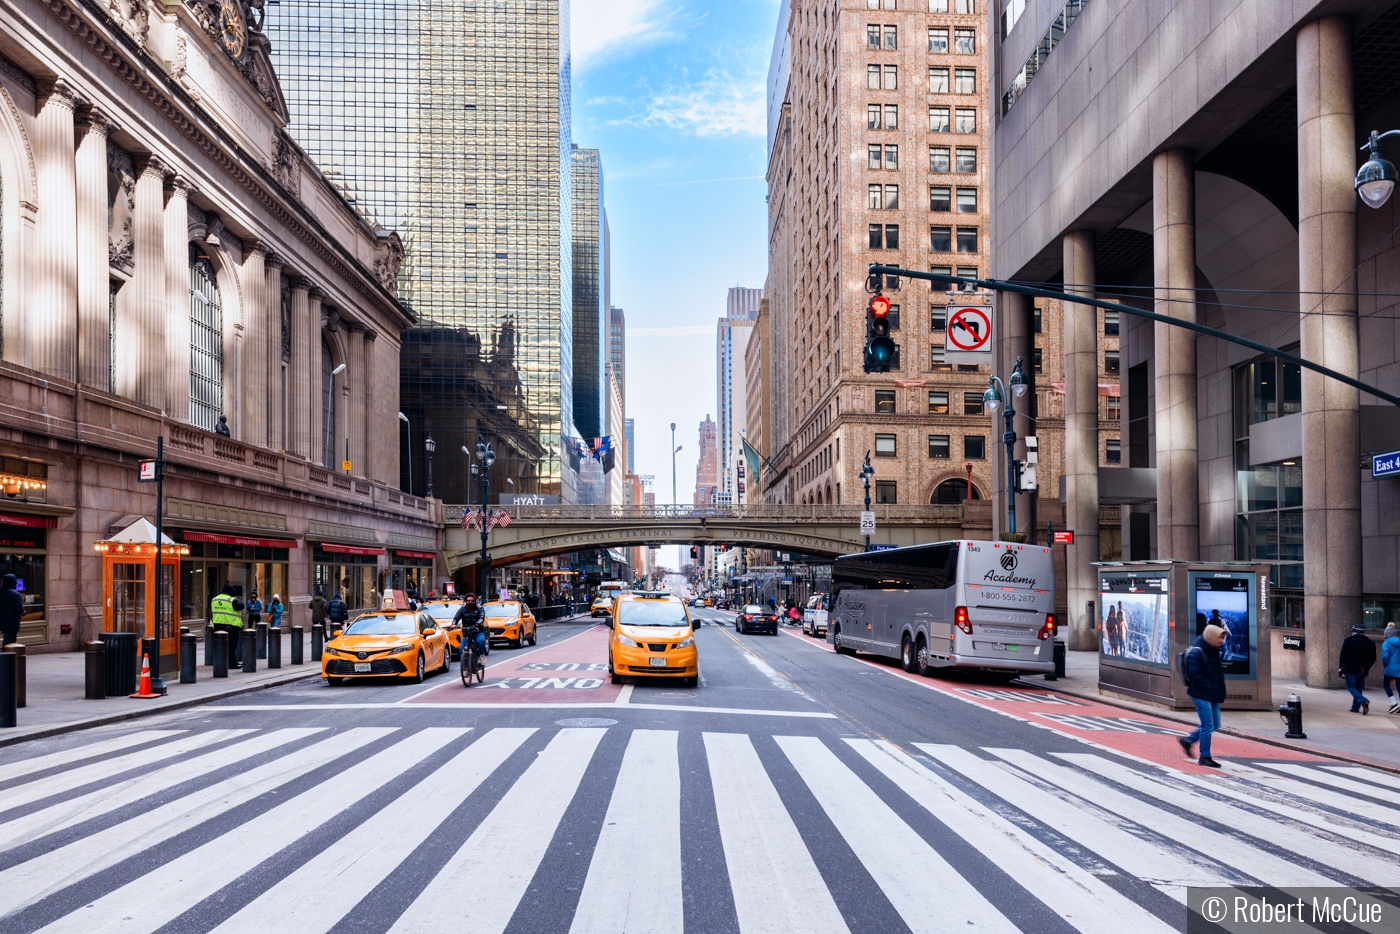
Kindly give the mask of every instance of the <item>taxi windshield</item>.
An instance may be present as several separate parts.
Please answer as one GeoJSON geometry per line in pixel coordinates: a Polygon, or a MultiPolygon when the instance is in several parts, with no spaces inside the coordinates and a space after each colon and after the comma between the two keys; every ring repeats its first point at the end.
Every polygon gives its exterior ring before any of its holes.
{"type": "Polygon", "coordinates": [[[519,604],[487,604],[482,608],[485,616],[489,618],[516,618],[520,615],[519,604]]]}
{"type": "Polygon", "coordinates": [[[408,614],[394,616],[370,615],[359,617],[345,631],[344,635],[412,635],[417,631],[415,616],[408,614]]]}
{"type": "Polygon", "coordinates": [[[442,604],[435,603],[426,605],[420,608],[435,620],[450,620],[454,618],[461,605],[459,604],[442,604]]]}
{"type": "Polygon", "coordinates": [[[667,600],[652,601],[648,600],[629,601],[622,602],[619,611],[619,623],[627,626],[686,627],[690,626],[684,607],[679,601],[667,600]]]}

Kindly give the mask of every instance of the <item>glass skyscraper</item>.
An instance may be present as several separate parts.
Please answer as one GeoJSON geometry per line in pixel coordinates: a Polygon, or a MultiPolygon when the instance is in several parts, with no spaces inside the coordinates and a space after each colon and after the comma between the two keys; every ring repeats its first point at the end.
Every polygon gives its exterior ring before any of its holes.
{"type": "Polygon", "coordinates": [[[404,334],[399,407],[409,420],[400,437],[404,476],[419,494],[426,490],[425,437],[435,438],[434,494],[450,502],[473,502],[480,496],[462,449],[487,440],[498,454],[489,492],[544,493],[574,501],[576,473],[563,441],[573,433],[573,280],[569,25],[569,0],[551,0],[509,9],[482,2],[443,4],[417,0],[269,0],[265,29],[291,114],[290,132],[340,189],[369,218],[400,233],[408,253],[400,272],[400,291],[419,323],[404,334]]]}
{"type": "Polygon", "coordinates": [[[607,399],[604,381],[607,361],[608,313],[605,298],[608,273],[605,253],[604,204],[604,181],[599,150],[575,148],[572,152],[573,235],[573,402],[574,424],[581,436],[588,441],[605,434],[607,399]]]}

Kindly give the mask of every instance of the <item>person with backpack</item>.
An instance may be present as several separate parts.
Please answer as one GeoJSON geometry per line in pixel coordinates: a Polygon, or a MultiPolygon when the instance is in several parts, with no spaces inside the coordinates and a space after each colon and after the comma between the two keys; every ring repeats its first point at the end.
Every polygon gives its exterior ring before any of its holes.
{"type": "Polygon", "coordinates": [[[327,602],[325,609],[326,613],[328,630],[343,629],[349,615],[349,608],[339,592],[335,592],[331,600],[327,602]]]}
{"type": "Polygon", "coordinates": [[[1198,764],[1213,768],[1222,767],[1211,755],[1211,736],[1221,727],[1220,706],[1226,698],[1226,687],[1220,650],[1228,632],[1222,626],[1207,625],[1202,634],[1193,641],[1192,645],[1178,656],[1178,665],[1198,715],[1200,727],[1187,736],[1178,739],[1188,756],[1192,756],[1192,748],[1198,741],[1200,745],[1198,764]]]}
{"type": "Polygon", "coordinates": [[[1368,715],[1370,703],[1364,694],[1366,677],[1376,658],[1376,650],[1374,642],[1366,635],[1364,626],[1358,622],[1352,629],[1352,634],[1343,641],[1339,657],[1339,673],[1345,680],[1347,689],[1353,697],[1351,712],[1359,712],[1364,715],[1368,715]]]}
{"type": "Polygon", "coordinates": [[[1397,634],[1395,622],[1389,622],[1385,629],[1381,653],[1383,669],[1383,688],[1390,702],[1389,713],[1400,711],[1400,699],[1392,691],[1392,686],[1400,677],[1400,638],[1397,634]]]}

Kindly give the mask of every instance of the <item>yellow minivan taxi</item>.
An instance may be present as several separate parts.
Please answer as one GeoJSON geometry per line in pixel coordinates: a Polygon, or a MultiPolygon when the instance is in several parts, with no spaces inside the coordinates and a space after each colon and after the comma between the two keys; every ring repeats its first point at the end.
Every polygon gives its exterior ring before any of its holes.
{"type": "Polygon", "coordinates": [[[616,599],[609,625],[611,630],[608,652],[608,666],[612,684],[620,684],[629,676],[682,678],[686,686],[695,687],[698,683],[698,659],[693,625],[686,606],[680,598],[670,593],[633,592],[620,594],[616,599]]]}

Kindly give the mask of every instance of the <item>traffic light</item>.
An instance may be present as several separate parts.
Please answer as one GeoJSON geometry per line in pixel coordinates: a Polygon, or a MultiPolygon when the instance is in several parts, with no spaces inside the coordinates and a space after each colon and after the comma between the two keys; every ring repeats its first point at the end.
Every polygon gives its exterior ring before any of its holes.
{"type": "Polygon", "coordinates": [[[870,373],[874,372],[885,373],[890,371],[896,348],[890,334],[890,325],[889,316],[891,305],[890,299],[882,294],[875,294],[870,300],[867,310],[867,335],[864,351],[863,363],[865,372],[870,373]]]}
{"type": "Polygon", "coordinates": [[[690,557],[693,559],[699,559],[699,549],[695,546],[691,546],[690,551],[690,557]]]}

